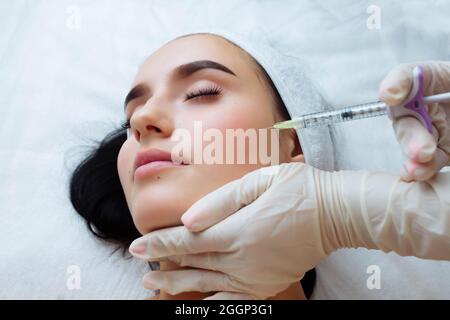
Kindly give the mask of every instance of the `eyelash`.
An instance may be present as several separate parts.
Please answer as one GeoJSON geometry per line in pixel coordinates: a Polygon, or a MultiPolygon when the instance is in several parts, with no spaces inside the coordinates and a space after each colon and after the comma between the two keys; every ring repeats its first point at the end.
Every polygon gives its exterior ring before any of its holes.
{"type": "Polygon", "coordinates": [[[220,95],[222,91],[222,89],[219,85],[214,85],[214,86],[202,88],[199,89],[186,94],[185,97],[185,101],[196,98],[215,96],[220,95]]]}
{"type": "Polygon", "coordinates": [[[131,120],[127,119],[121,123],[121,128],[124,129],[129,129],[131,127],[130,122],[130,121],[131,120]]]}
{"type": "MultiPolygon", "coordinates": [[[[185,97],[185,101],[197,98],[207,97],[220,95],[222,93],[222,89],[220,86],[214,85],[216,86],[207,87],[196,90],[186,94],[185,97]]],[[[131,120],[127,119],[121,123],[121,128],[123,129],[127,129],[131,128],[130,121],[131,120]]]]}

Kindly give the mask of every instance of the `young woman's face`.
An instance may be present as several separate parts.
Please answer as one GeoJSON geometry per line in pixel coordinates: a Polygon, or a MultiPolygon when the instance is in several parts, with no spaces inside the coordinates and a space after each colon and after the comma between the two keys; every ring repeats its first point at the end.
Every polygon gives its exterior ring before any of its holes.
{"type": "MultiPolygon", "coordinates": [[[[193,148],[194,141],[194,121],[200,121],[203,131],[214,127],[226,137],[225,129],[252,129],[267,128],[275,122],[274,100],[271,92],[258,70],[255,63],[239,48],[218,36],[202,34],[189,36],[177,39],[167,44],[154,53],[144,62],[137,74],[132,87],[138,87],[131,96],[131,100],[127,103],[125,113],[131,124],[131,135],[123,145],[118,156],[117,165],[120,179],[133,220],[139,232],[145,234],[153,230],[182,224],[180,217],[190,206],[205,195],[223,185],[265,165],[260,163],[250,163],[249,153],[256,150],[249,150],[250,144],[245,143],[245,150],[239,150],[236,143],[234,153],[243,152],[246,156],[246,164],[200,164],[194,163],[194,149],[190,158],[183,157],[183,161],[186,165],[167,167],[157,172],[136,179],[134,175],[134,163],[138,152],[155,148],[169,152],[181,141],[170,140],[176,129],[183,129],[190,133],[193,148]]],[[[296,147],[296,135],[288,131],[280,133],[279,162],[304,161],[302,156],[293,154],[296,147]]],[[[202,150],[207,145],[212,143],[202,142],[202,150]]],[[[270,138],[270,132],[266,135],[270,138]]]]}

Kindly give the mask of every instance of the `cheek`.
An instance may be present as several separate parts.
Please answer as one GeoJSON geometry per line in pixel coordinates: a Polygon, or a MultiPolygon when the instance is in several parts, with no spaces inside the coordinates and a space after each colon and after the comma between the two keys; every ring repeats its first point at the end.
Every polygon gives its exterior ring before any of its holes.
{"type": "Polygon", "coordinates": [[[131,182],[132,176],[132,165],[134,148],[131,140],[127,140],[122,146],[119,152],[117,159],[117,168],[119,176],[120,181],[123,189],[126,196],[129,194],[129,190],[131,186],[132,180],[131,182]]]}
{"type": "Polygon", "coordinates": [[[256,99],[252,96],[243,96],[235,95],[231,97],[224,97],[219,103],[186,109],[178,113],[177,122],[177,127],[183,127],[190,136],[177,145],[185,145],[184,151],[190,148],[190,162],[198,164],[202,161],[205,162],[205,157],[209,157],[210,161],[205,163],[237,164],[241,166],[243,157],[246,164],[252,164],[253,170],[266,165],[279,163],[279,141],[277,132],[273,130],[263,130],[274,123],[273,106],[269,103],[270,99],[256,99]],[[210,157],[213,143],[215,148],[222,146],[221,154],[216,158],[220,162],[216,162],[210,157]],[[218,133],[221,139],[215,139],[218,133]],[[245,145],[241,143],[245,139],[245,145]]]}
{"type": "Polygon", "coordinates": [[[271,106],[268,104],[250,97],[241,99],[235,98],[236,99],[230,98],[225,107],[214,110],[214,114],[208,120],[208,125],[219,129],[232,128],[240,128],[244,129],[253,128],[262,128],[270,126],[273,121],[271,110],[271,106]]]}
{"type": "Polygon", "coordinates": [[[202,121],[202,126],[204,129],[211,128],[222,129],[231,128],[241,128],[245,129],[252,128],[264,128],[273,124],[274,120],[272,110],[271,99],[262,92],[261,94],[250,94],[245,92],[227,93],[219,101],[209,104],[201,105],[190,108],[181,109],[177,112],[176,127],[184,127],[183,124],[187,124],[189,127],[193,126],[194,121],[202,121]]]}
{"type": "Polygon", "coordinates": [[[255,104],[258,103],[252,100],[245,103],[232,103],[227,106],[227,110],[217,114],[206,122],[204,129],[215,128],[219,130],[222,134],[224,145],[223,153],[226,157],[227,150],[234,150],[234,158],[237,164],[237,155],[241,154],[245,156],[245,162],[249,164],[254,164],[256,159],[260,165],[252,168],[253,170],[266,164],[269,157],[273,164],[277,164],[279,152],[279,140],[276,132],[266,128],[270,127],[274,123],[271,104],[265,103],[255,104]],[[238,140],[243,141],[239,137],[245,136],[245,146],[241,145],[238,140]],[[233,132],[236,136],[230,139],[227,132],[233,132]]]}
{"type": "MultiPolygon", "coordinates": [[[[203,152],[202,159],[205,162],[205,156],[210,155],[205,152],[205,147],[211,144],[211,140],[207,141],[195,133],[193,127],[194,121],[201,121],[201,126],[203,134],[209,129],[215,129],[219,130],[223,139],[224,146],[222,159],[224,164],[195,164],[195,170],[196,174],[193,182],[198,184],[199,188],[198,196],[195,200],[233,180],[237,179],[248,173],[264,166],[259,163],[249,162],[249,154],[253,152],[258,152],[260,149],[249,148],[249,142],[246,142],[244,150],[238,150],[238,144],[236,138],[231,142],[226,139],[226,133],[227,129],[253,129],[266,128],[272,125],[274,120],[271,110],[272,106],[266,102],[258,104],[254,99],[237,99],[220,103],[220,105],[214,105],[209,108],[199,108],[196,110],[191,109],[180,117],[184,122],[190,125],[185,127],[190,133],[192,139],[188,139],[191,149],[191,162],[194,162],[194,139],[199,139],[204,148],[199,150],[203,152]],[[232,143],[234,147],[234,164],[226,164],[226,144],[232,143]],[[237,154],[243,151],[246,160],[244,164],[237,164],[237,154]]],[[[272,150],[271,143],[271,136],[268,129],[266,150],[272,150]]],[[[274,148],[276,151],[275,161],[278,161],[278,149],[274,148]]],[[[255,146],[259,146],[259,141],[258,139],[255,146]]],[[[255,132],[258,136],[259,131],[255,129],[255,132]]],[[[275,142],[278,144],[278,137],[275,142]]]]}

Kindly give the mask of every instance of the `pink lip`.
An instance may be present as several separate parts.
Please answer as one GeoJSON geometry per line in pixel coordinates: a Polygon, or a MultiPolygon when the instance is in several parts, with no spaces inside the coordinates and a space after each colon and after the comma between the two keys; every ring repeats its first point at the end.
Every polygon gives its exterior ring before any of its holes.
{"type": "Polygon", "coordinates": [[[135,162],[135,171],[134,173],[135,179],[140,179],[170,167],[180,166],[184,164],[172,162],[171,153],[158,149],[153,148],[148,150],[139,152],[136,157],[135,162]]]}
{"type": "Polygon", "coordinates": [[[152,161],[137,168],[134,175],[135,179],[141,179],[150,175],[154,174],[163,170],[169,167],[183,166],[180,164],[174,163],[170,161],[152,161]]]}

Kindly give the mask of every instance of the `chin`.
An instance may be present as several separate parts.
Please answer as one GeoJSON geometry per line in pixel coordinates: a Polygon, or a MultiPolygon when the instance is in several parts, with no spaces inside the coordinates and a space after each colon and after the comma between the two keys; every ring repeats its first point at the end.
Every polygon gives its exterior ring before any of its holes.
{"type": "Polygon", "coordinates": [[[145,234],[157,229],[165,228],[173,226],[182,226],[181,217],[195,202],[215,189],[223,185],[231,178],[233,178],[233,172],[226,172],[230,174],[225,175],[222,167],[219,168],[223,171],[218,171],[219,167],[206,166],[189,167],[189,166],[181,170],[168,170],[155,175],[151,176],[135,185],[132,189],[130,197],[130,205],[134,223],[136,227],[141,234],[145,234]],[[217,172],[222,173],[222,176],[217,176],[217,172]]]}
{"type": "Polygon", "coordinates": [[[141,234],[145,234],[157,229],[165,228],[173,226],[182,225],[181,216],[193,203],[191,199],[183,190],[180,186],[160,185],[149,185],[143,188],[134,194],[132,201],[132,215],[134,223],[137,229],[141,234]]]}

